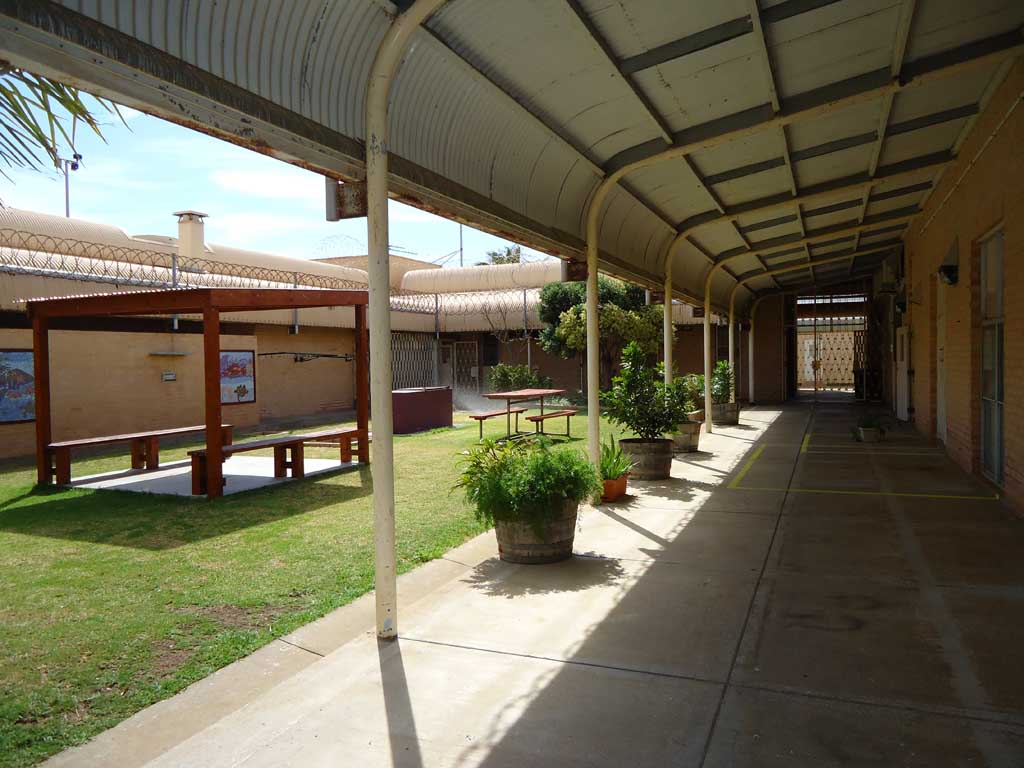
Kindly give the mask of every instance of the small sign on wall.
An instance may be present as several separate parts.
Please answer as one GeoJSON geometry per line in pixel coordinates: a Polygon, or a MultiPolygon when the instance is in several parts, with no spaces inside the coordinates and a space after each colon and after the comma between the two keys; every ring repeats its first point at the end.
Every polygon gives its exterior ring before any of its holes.
{"type": "Polygon", "coordinates": [[[176,382],[176,373],[171,371],[166,371],[161,374],[161,380],[164,382],[176,382]]]}

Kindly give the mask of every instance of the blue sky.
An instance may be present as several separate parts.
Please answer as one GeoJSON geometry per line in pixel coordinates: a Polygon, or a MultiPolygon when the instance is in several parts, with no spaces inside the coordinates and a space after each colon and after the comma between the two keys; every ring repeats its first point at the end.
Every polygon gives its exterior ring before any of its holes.
{"type": "MultiPolygon", "coordinates": [[[[304,258],[366,254],[366,219],[326,222],[322,176],[148,115],[125,109],[126,126],[112,116],[103,118],[105,143],[86,129],[78,131],[77,146],[84,159],[80,170],[71,174],[71,216],[116,225],[133,234],[176,235],[175,210],[192,209],[207,212],[206,239],[210,242],[304,258]]],[[[459,224],[405,205],[390,202],[390,226],[392,251],[434,262],[459,248],[459,224]]],[[[64,178],[55,171],[43,172],[5,169],[10,179],[0,178],[0,200],[6,205],[60,215],[64,214],[64,178]]],[[[465,264],[470,265],[484,259],[486,252],[511,243],[464,226],[463,231],[465,264]]],[[[544,255],[523,249],[529,261],[544,255]]],[[[458,266],[458,254],[445,264],[458,266]]]]}

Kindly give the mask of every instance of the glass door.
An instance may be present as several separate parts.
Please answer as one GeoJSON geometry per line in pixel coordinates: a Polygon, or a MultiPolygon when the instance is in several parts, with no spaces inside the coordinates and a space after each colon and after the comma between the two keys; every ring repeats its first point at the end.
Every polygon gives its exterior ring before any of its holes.
{"type": "Polygon", "coordinates": [[[1003,481],[1004,326],[1003,319],[1003,291],[1004,239],[1001,230],[982,243],[981,250],[982,365],[981,376],[981,460],[983,474],[998,485],[1003,481]]]}

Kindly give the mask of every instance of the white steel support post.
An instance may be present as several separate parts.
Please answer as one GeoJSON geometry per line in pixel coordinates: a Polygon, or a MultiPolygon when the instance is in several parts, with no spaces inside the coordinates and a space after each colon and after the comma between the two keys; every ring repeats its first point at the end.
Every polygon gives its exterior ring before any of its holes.
{"type": "Polygon", "coordinates": [[[663,316],[664,352],[663,356],[664,362],[664,380],[666,385],[670,385],[673,380],[673,349],[674,335],[672,309],[672,264],[671,253],[666,261],[664,291],[664,309],[663,316]]]}
{"type": "MultiPolygon", "coordinates": [[[[734,350],[735,344],[735,329],[736,325],[735,312],[735,298],[738,285],[733,288],[730,296],[729,315],[728,344],[729,344],[728,357],[729,365],[735,377],[735,354],[734,350]]],[[[732,389],[730,393],[730,402],[735,402],[736,387],[734,378],[732,389]]]]}
{"type": "Polygon", "coordinates": [[[711,384],[712,368],[711,312],[711,287],[712,279],[718,265],[712,265],[705,279],[704,315],[703,320],[704,370],[705,422],[705,433],[713,433],[711,384]]]}
{"type": "Polygon", "coordinates": [[[397,612],[392,395],[388,202],[388,100],[391,84],[415,31],[446,0],[418,0],[395,18],[378,47],[369,78],[365,106],[365,128],[367,200],[370,362],[370,381],[374,456],[372,464],[375,558],[376,629],[379,638],[397,637],[397,612]]]}
{"type": "Polygon", "coordinates": [[[760,297],[754,301],[750,314],[750,328],[748,336],[748,400],[752,406],[755,402],[755,396],[754,392],[755,382],[754,370],[755,344],[755,318],[757,306],[760,301],[760,297]]]}
{"type": "Polygon", "coordinates": [[[598,286],[599,216],[604,201],[608,193],[617,182],[622,174],[616,173],[602,179],[589,203],[586,214],[586,246],[587,268],[586,295],[587,383],[588,441],[588,455],[591,462],[598,465],[600,458],[600,404],[599,400],[600,384],[600,342],[598,308],[598,286]]]}

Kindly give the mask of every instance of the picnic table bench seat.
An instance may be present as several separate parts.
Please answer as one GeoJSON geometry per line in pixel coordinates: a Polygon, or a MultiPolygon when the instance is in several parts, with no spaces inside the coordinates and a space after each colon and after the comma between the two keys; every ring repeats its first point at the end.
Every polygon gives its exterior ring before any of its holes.
{"type": "Polygon", "coordinates": [[[485,413],[471,414],[470,419],[478,421],[479,427],[479,434],[481,441],[483,438],[483,422],[488,419],[514,414],[516,418],[515,420],[516,426],[516,432],[518,432],[519,414],[527,412],[528,408],[519,407],[517,408],[504,409],[485,413]]]}
{"type": "Polygon", "coordinates": [[[570,418],[578,412],[576,409],[565,409],[563,410],[553,411],[527,417],[527,420],[534,423],[536,432],[544,434],[544,422],[549,419],[564,417],[566,418],[566,436],[570,437],[570,418]]]}
{"type": "MultiPolygon", "coordinates": [[[[115,435],[100,436],[47,443],[46,450],[51,473],[58,485],[67,485],[71,482],[70,458],[72,449],[125,442],[131,443],[131,468],[153,470],[159,468],[159,440],[166,437],[205,432],[204,425],[153,430],[115,435]]],[[[221,424],[222,438],[225,445],[231,444],[233,437],[233,427],[229,424],[221,424]]]]}
{"type": "MultiPolygon", "coordinates": [[[[287,478],[289,468],[294,479],[304,478],[304,444],[308,442],[339,442],[341,462],[350,462],[352,458],[352,440],[359,440],[364,433],[356,427],[324,430],[314,432],[259,439],[243,443],[235,443],[222,446],[222,457],[224,461],[234,454],[272,448],[274,452],[274,478],[287,478]]],[[[192,495],[203,495],[207,493],[207,449],[188,451],[192,462],[192,495]]]]}

